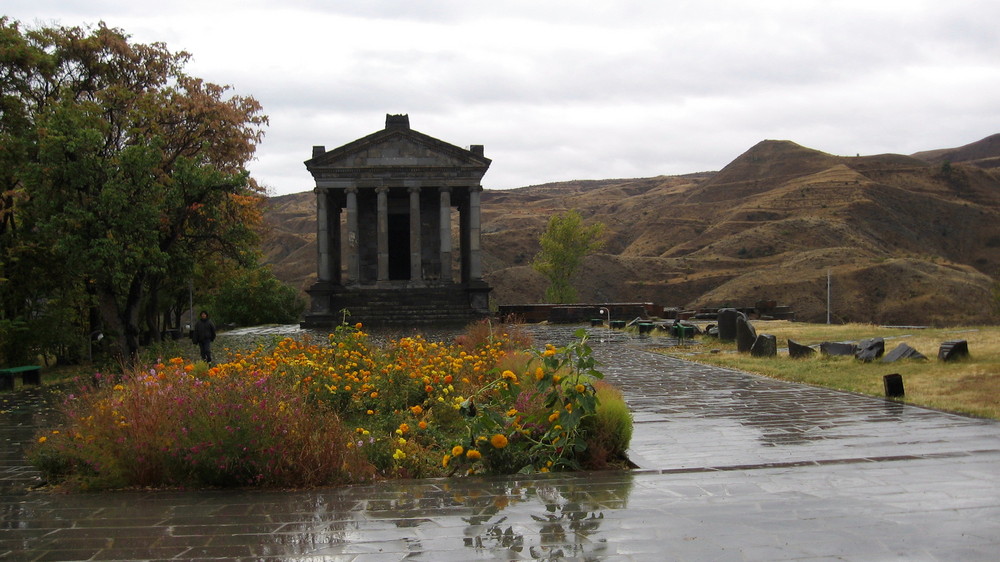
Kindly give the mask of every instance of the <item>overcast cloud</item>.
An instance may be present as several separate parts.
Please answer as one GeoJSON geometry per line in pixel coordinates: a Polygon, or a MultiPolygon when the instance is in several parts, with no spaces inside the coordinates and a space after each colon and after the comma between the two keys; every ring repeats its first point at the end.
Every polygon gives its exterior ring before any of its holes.
{"type": "Polygon", "coordinates": [[[991,0],[819,1],[567,1],[265,0],[144,1],[7,0],[3,13],[24,23],[94,24],[100,20],[129,32],[137,42],[163,41],[172,51],[186,50],[195,56],[187,72],[259,99],[271,121],[250,170],[274,195],[312,190],[312,180],[302,164],[316,144],[332,149],[383,128],[386,113],[408,113],[412,128],[458,146],[482,144],[493,163],[483,182],[485,188],[503,189],[562,180],[657,176],[719,169],[762,139],[785,139],[832,154],[907,153],[966,144],[1000,131],[1000,3],[991,0]]]}

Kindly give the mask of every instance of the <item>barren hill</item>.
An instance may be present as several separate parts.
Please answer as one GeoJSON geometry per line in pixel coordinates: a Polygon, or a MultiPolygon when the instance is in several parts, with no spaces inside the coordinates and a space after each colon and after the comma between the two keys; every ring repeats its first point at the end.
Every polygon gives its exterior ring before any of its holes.
{"type": "MultiPolygon", "coordinates": [[[[899,324],[961,324],[990,322],[993,318],[993,290],[1000,266],[1000,171],[980,165],[1000,156],[1000,135],[960,148],[914,154],[841,157],[819,152],[788,141],[762,141],[718,172],[649,178],[564,182],[482,193],[484,267],[496,301],[503,304],[541,302],[546,282],[529,267],[550,215],[575,208],[587,219],[603,221],[609,229],[605,253],[589,257],[577,283],[583,301],[650,301],[669,306],[751,305],[758,300],[772,300],[792,306],[800,320],[826,320],[827,274],[832,278],[834,318],[844,320],[899,324]]],[[[267,218],[273,228],[264,251],[279,277],[304,288],[315,276],[314,195],[308,193],[272,198],[267,218]]]]}

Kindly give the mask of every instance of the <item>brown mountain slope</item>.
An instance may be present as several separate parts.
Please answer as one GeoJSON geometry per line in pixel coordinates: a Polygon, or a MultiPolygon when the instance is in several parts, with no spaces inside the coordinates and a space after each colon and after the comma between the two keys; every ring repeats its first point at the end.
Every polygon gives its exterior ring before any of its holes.
{"type": "MultiPolygon", "coordinates": [[[[609,229],[604,253],[589,257],[577,281],[582,301],[651,301],[670,306],[748,305],[759,300],[774,300],[792,306],[801,320],[825,320],[827,275],[832,279],[835,319],[900,324],[983,323],[993,321],[992,292],[1000,267],[1000,172],[953,162],[949,169],[915,157],[894,155],[839,158],[786,141],[761,141],[719,172],[637,179],[564,182],[503,191],[482,192],[484,269],[499,304],[541,302],[546,282],[529,267],[550,215],[575,208],[587,219],[603,221],[609,229]]],[[[273,229],[265,251],[279,277],[304,288],[315,278],[314,195],[307,193],[271,199],[268,220],[273,229]]]]}
{"type": "Polygon", "coordinates": [[[1000,168],[1000,134],[995,134],[978,141],[957,148],[926,151],[913,154],[912,156],[932,163],[939,164],[946,162],[955,163],[965,163],[984,168],[1000,168]]]}

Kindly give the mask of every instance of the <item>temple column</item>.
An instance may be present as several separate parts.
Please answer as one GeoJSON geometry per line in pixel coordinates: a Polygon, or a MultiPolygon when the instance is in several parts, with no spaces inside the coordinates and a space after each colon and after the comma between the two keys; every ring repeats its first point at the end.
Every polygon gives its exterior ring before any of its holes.
{"type": "Polygon", "coordinates": [[[468,267],[469,277],[466,281],[480,281],[482,277],[481,247],[481,230],[480,199],[482,187],[478,185],[469,187],[469,204],[468,233],[467,237],[469,250],[468,252],[469,262],[468,267]]]}
{"type": "Polygon", "coordinates": [[[440,265],[441,269],[439,278],[442,282],[451,283],[454,281],[452,275],[452,251],[451,228],[451,187],[440,187],[440,213],[439,228],[440,250],[440,265]]]}
{"type": "Polygon", "coordinates": [[[360,280],[359,244],[358,211],[357,194],[358,190],[356,186],[351,186],[346,189],[346,216],[347,238],[347,278],[345,284],[357,284],[360,280]]]}
{"type": "Polygon", "coordinates": [[[322,283],[331,281],[332,277],[331,273],[330,244],[331,241],[330,230],[328,195],[327,191],[316,188],[314,191],[317,197],[317,260],[318,281],[322,283]]]}
{"type": "Polygon", "coordinates": [[[388,220],[388,188],[383,186],[376,188],[377,198],[377,282],[389,281],[388,220]]]}
{"type": "Polygon", "coordinates": [[[417,186],[412,186],[408,188],[409,196],[409,218],[410,258],[410,282],[419,282],[423,280],[422,273],[421,219],[420,206],[420,194],[421,188],[417,186]]]}

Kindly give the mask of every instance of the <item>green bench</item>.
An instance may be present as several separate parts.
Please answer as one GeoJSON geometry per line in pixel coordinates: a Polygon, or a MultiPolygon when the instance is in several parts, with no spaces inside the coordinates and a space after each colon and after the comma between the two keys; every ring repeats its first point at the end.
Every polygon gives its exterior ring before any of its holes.
{"type": "Polygon", "coordinates": [[[41,385],[41,366],[21,366],[16,367],[0,369],[0,390],[13,390],[14,386],[14,377],[20,375],[24,384],[41,385]]]}

